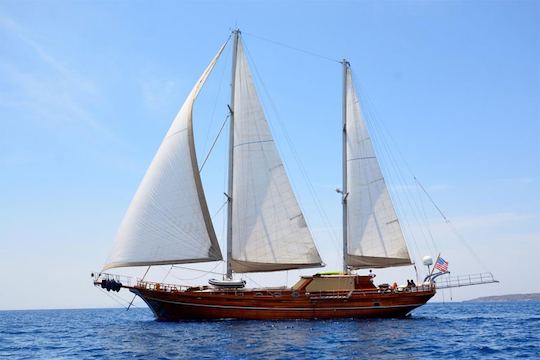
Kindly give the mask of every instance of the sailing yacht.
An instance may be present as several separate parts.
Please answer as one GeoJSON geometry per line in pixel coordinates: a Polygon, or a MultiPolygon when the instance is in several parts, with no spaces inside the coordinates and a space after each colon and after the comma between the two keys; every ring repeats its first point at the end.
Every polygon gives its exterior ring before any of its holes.
{"type": "Polygon", "coordinates": [[[201,286],[185,286],[137,280],[134,284],[123,283],[105,271],[111,268],[222,261],[223,257],[208,209],[195,151],[192,110],[198,94],[225,48],[224,44],[205,70],[186,100],[162,142],[133,199],[121,225],[111,253],[101,273],[94,276],[94,285],[111,290],[126,288],[146,302],[158,320],[209,319],[227,318],[248,319],[302,319],[384,317],[401,317],[427,302],[436,292],[435,282],[429,280],[418,286],[397,289],[375,285],[370,277],[354,274],[352,270],[412,265],[412,261],[390,196],[366,127],[352,80],[350,64],[343,59],[343,186],[341,190],[343,209],[343,271],[302,276],[291,288],[246,288],[244,281],[232,279],[238,273],[280,271],[324,266],[291,186],[258,97],[244,50],[240,30],[232,32],[233,56],[230,112],[226,260],[227,270],[223,280],[215,279],[201,286]]]}

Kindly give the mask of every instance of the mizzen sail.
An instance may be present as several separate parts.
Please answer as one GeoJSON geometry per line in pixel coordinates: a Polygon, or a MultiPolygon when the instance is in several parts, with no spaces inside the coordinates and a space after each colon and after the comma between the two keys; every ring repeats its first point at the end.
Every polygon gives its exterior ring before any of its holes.
{"type": "Polygon", "coordinates": [[[347,142],[346,146],[347,156],[347,214],[347,265],[351,268],[385,267],[407,265],[412,264],[405,240],[370,138],[361,111],[358,98],[353,84],[351,70],[347,66],[346,83],[346,126],[347,142]]]}
{"type": "Polygon", "coordinates": [[[221,260],[222,256],[208,210],[198,168],[192,129],[192,109],[197,96],[224,49],[225,43],[204,72],[187,98],[162,142],[135,195],[121,224],[111,253],[103,270],[116,267],[186,263],[221,260]]]}
{"type": "Polygon", "coordinates": [[[235,78],[234,109],[234,149],[233,164],[234,168],[232,202],[232,269],[236,272],[250,272],[271,271],[321,266],[321,259],[293,192],[272,136],[260,102],[258,98],[241,41],[238,41],[235,78]]]}

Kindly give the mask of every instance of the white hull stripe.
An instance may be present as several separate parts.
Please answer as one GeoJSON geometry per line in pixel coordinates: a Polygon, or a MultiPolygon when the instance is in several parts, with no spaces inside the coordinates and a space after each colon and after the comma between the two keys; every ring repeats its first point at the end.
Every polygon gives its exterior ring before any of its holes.
{"type": "Polygon", "coordinates": [[[354,307],[342,307],[320,308],[300,308],[300,307],[289,308],[257,307],[240,306],[226,305],[218,305],[204,304],[192,303],[180,302],[164,300],[148,297],[145,298],[141,296],[145,301],[148,300],[154,301],[174,304],[179,305],[199,307],[214,308],[227,309],[250,310],[259,310],[282,311],[325,311],[348,310],[358,310],[381,309],[403,308],[410,307],[414,308],[419,306],[424,305],[424,303],[418,304],[396,305],[390,306],[376,306],[354,307]]]}

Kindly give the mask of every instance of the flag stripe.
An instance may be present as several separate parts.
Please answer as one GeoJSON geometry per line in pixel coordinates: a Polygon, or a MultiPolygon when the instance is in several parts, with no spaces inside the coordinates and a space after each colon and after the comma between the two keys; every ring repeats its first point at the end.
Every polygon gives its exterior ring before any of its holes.
{"type": "Polygon", "coordinates": [[[435,264],[435,268],[443,272],[449,271],[448,270],[448,262],[443,259],[444,258],[439,257],[436,262],[435,264]]]}

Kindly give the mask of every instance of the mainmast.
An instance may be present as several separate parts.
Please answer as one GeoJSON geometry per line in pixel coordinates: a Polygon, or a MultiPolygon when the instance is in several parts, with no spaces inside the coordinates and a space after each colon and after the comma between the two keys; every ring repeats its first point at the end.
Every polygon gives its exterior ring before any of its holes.
{"type": "Polygon", "coordinates": [[[228,192],[227,196],[228,200],[227,217],[227,273],[226,275],[228,279],[232,279],[232,221],[233,205],[232,201],[233,187],[233,173],[234,165],[233,167],[234,147],[234,112],[235,90],[235,83],[237,60],[237,53],[240,30],[238,29],[233,31],[233,44],[232,65],[231,88],[231,98],[229,108],[230,112],[229,145],[229,155],[228,178],[228,192]]]}
{"type": "Polygon", "coordinates": [[[348,191],[347,188],[347,73],[349,70],[350,64],[345,58],[341,62],[343,66],[343,84],[342,107],[342,118],[343,122],[342,135],[342,185],[341,193],[342,197],[342,210],[343,222],[342,226],[343,230],[343,272],[346,273],[348,272],[347,258],[348,254],[348,225],[347,202],[348,191]]]}

